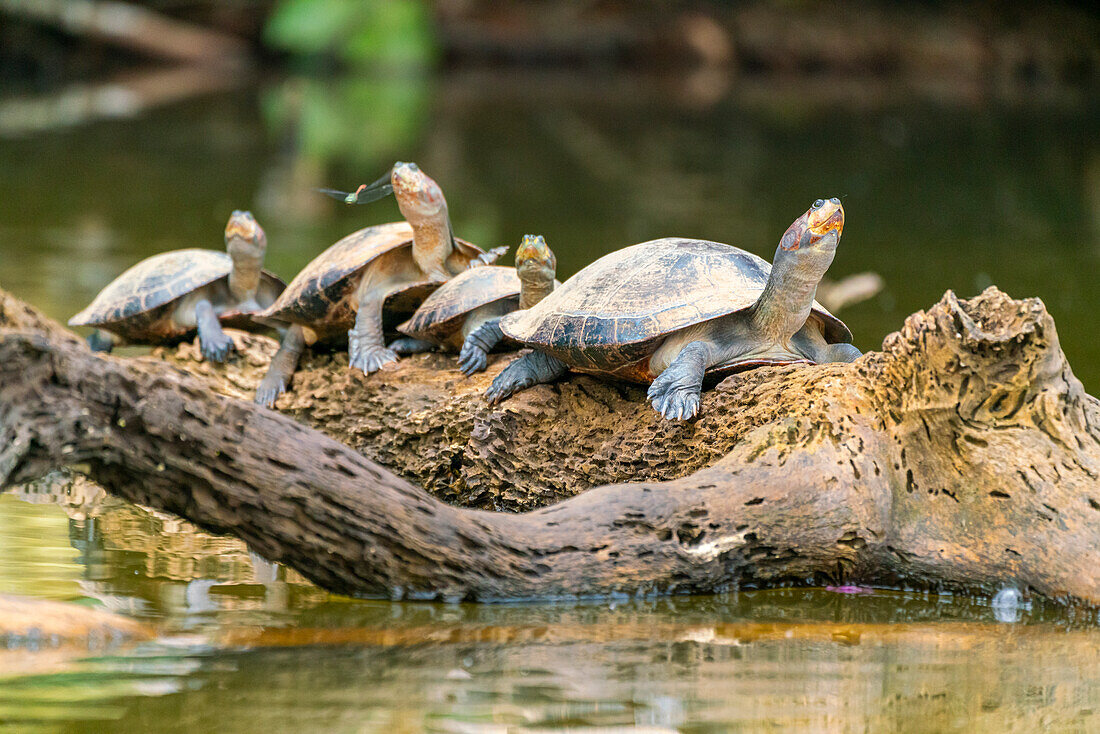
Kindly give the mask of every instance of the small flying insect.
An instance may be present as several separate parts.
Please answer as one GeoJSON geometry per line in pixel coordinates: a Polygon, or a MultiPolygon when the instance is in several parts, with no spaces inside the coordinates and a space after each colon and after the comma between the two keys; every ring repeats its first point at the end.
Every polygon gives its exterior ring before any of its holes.
{"type": "Polygon", "coordinates": [[[368,204],[379,200],[393,193],[393,187],[391,181],[391,172],[387,172],[384,176],[369,184],[362,184],[353,192],[345,192],[333,189],[323,188],[315,189],[319,192],[340,200],[347,204],[368,204]]]}

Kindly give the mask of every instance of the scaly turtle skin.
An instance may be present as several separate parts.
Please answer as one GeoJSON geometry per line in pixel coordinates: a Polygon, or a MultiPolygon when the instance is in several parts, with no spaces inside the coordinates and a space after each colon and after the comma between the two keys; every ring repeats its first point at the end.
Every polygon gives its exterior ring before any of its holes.
{"type": "Polygon", "coordinates": [[[499,325],[506,336],[536,350],[511,364],[495,379],[485,396],[493,404],[526,387],[558,378],[570,369],[651,384],[648,395],[655,408],[667,419],[689,419],[697,413],[704,377],[721,375],[759,365],[851,361],[859,357],[848,328],[814,300],[815,288],[831,263],[843,229],[844,213],[838,199],[819,200],[790,226],[779,243],[772,265],[736,247],[707,241],[668,238],[640,244],[610,254],[584,268],[536,306],[504,316],[499,325]]]}
{"type": "Polygon", "coordinates": [[[453,352],[461,351],[460,368],[468,375],[485,368],[488,354],[503,337],[497,323],[502,316],[519,308],[528,308],[538,302],[555,287],[556,258],[541,236],[525,235],[517,251],[515,268],[491,266],[472,269],[455,276],[426,299],[408,321],[398,327],[399,331],[426,345],[436,345],[453,352]]]}
{"type": "MultiPolygon", "coordinates": [[[[397,352],[384,344],[385,333],[413,313],[423,300],[448,279],[472,266],[490,264],[506,250],[502,247],[488,253],[452,235],[446,202],[438,184],[412,164],[399,162],[392,168],[386,191],[391,187],[406,221],[369,227],[344,237],[312,261],[294,279],[275,304],[259,315],[268,322],[291,325],[254,397],[257,403],[271,407],[278,395],[285,391],[304,346],[318,342],[333,344],[347,338],[351,367],[369,374],[398,359],[397,352]]],[[[353,204],[367,186],[347,198],[353,204]]]]}
{"type": "Polygon", "coordinates": [[[222,325],[249,330],[263,330],[270,327],[254,320],[253,314],[273,304],[286,285],[278,276],[261,269],[266,246],[266,236],[252,214],[246,211],[233,211],[225,230],[226,253],[202,249],[187,249],[163,253],[146,259],[131,267],[100,292],[89,306],[68,321],[71,326],[94,326],[98,329],[87,339],[93,350],[108,352],[118,344],[164,344],[188,338],[197,331],[204,358],[223,362],[233,350],[232,340],[222,331],[222,325]]]}

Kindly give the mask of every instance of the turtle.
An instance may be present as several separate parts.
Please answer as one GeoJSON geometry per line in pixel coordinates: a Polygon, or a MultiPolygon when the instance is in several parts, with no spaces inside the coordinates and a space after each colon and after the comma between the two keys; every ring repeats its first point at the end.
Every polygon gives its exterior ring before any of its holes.
{"type": "Polygon", "coordinates": [[[519,308],[528,308],[538,302],[555,287],[556,258],[541,236],[525,234],[516,253],[514,268],[495,265],[471,269],[457,275],[429,296],[408,321],[398,326],[398,330],[420,343],[432,344],[453,352],[460,352],[460,369],[468,376],[485,369],[488,353],[504,338],[497,323],[502,316],[519,308]]]}
{"type": "Polygon", "coordinates": [[[665,419],[691,419],[698,412],[704,379],[762,365],[801,363],[850,362],[861,356],[848,327],[814,300],[816,287],[834,258],[844,225],[844,211],[839,199],[819,199],[786,230],[779,243],[772,264],[735,246],[703,240],[666,237],[615,251],[588,265],[530,310],[511,312],[499,322],[504,335],[535,350],[509,364],[493,381],[485,396],[492,405],[527,387],[557,379],[571,369],[650,385],[647,398],[665,419]]]}
{"type": "Polygon", "coordinates": [[[413,163],[396,162],[388,176],[351,194],[328,192],[345,198],[348,203],[365,203],[394,192],[405,221],[371,226],[351,233],[322,252],[295,277],[277,301],[258,316],[268,322],[289,326],[278,350],[256,392],[255,402],[268,407],[284,392],[304,347],[318,343],[348,347],[350,367],[369,374],[398,359],[398,352],[424,348],[408,338],[398,339],[397,350],[385,345],[385,332],[410,316],[429,294],[455,275],[471,267],[493,264],[508,248],[498,248],[488,251],[453,236],[446,201],[438,184],[413,163]]]}
{"type": "Polygon", "coordinates": [[[71,326],[93,326],[97,328],[87,339],[93,351],[109,352],[119,344],[167,344],[188,338],[197,331],[203,358],[219,362],[225,361],[234,351],[233,341],[222,331],[222,325],[256,331],[269,329],[267,325],[254,319],[254,314],[275,302],[287,285],[277,275],[262,269],[267,236],[249,211],[232,211],[225,229],[226,252],[203,249],[185,249],[161,253],[148,258],[129,268],[102,290],[88,306],[69,320],[71,326]]]}

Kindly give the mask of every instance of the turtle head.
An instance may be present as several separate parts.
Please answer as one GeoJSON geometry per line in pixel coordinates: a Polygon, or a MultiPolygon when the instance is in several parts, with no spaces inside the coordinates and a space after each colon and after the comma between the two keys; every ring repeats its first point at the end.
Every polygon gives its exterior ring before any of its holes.
{"type": "Polygon", "coordinates": [[[251,258],[262,257],[266,249],[266,235],[250,211],[234,210],[231,215],[225,229],[225,240],[227,252],[236,259],[239,255],[251,258]]]}
{"type": "Polygon", "coordinates": [[[844,210],[838,198],[817,199],[808,210],[791,224],[781,239],[777,252],[777,258],[782,252],[798,253],[813,252],[832,253],[837,248],[844,224],[844,210]]]}
{"type": "Polygon", "coordinates": [[[528,278],[538,278],[552,281],[556,273],[556,257],[541,235],[524,235],[515,255],[515,267],[521,279],[528,278]]]}
{"type": "Polygon", "coordinates": [[[515,259],[515,267],[521,283],[520,309],[529,308],[542,299],[555,288],[556,258],[553,252],[547,245],[543,237],[538,235],[525,235],[516,252],[515,259]]]}
{"type": "Polygon", "coordinates": [[[425,220],[434,219],[446,214],[446,202],[441,189],[435,181],[420,170],[415,163],[396,162],[391,173],[391,183],[402,214],[409,223],[414,225],[425,220]]]}

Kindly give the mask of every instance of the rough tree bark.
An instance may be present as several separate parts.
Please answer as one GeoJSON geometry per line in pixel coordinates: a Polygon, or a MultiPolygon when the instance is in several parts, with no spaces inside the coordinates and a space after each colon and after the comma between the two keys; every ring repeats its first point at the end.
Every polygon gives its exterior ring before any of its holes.
{"type": "MultiPolygon", "coordinates": [[[[302,421],[318,424],[445,494],[459,492],[480,505],[538,503],[589,483],[611,482],[553,506],[518,515],[457,508],[443,503],[356,452],[281,414],[217,395],[210,387],[248,390],[250,349],[237,367],[199,377],[158,360],[94,356],[51,324],[46,332],[0,334],[0,483],[28,480],[60,464],[83,464],[92,477],[122,498],[177,513],[208,529],[236,534],[269,559],[286,563],[327,588],[351,594],[482,600],[650,592],[697,592],[798,582],[854,582],[988,592],[1009,582],[1051,599],[1100,605],[1100,403],[1083,391],[1059,348],[1054,322],[1039,300],[1015,301],[993,288],[964,302],[949,292],[931,310],[915,314],[876,351],[851,364],[759,369],[729,378],[703,398],[703,419],[691,424],[665,423],[638,400],[639,392],[578,377],[532,390],[492,410],[474,394],[499,367],[467,385],[454,371],[432,371],[440,357],[412,361],[372,378],[348,376],[339,359],[318,358],[305,367],[283,407],[302,421]]],[[[20,308],[0,305],[0,314],[20,314],[20,308]]]]}

